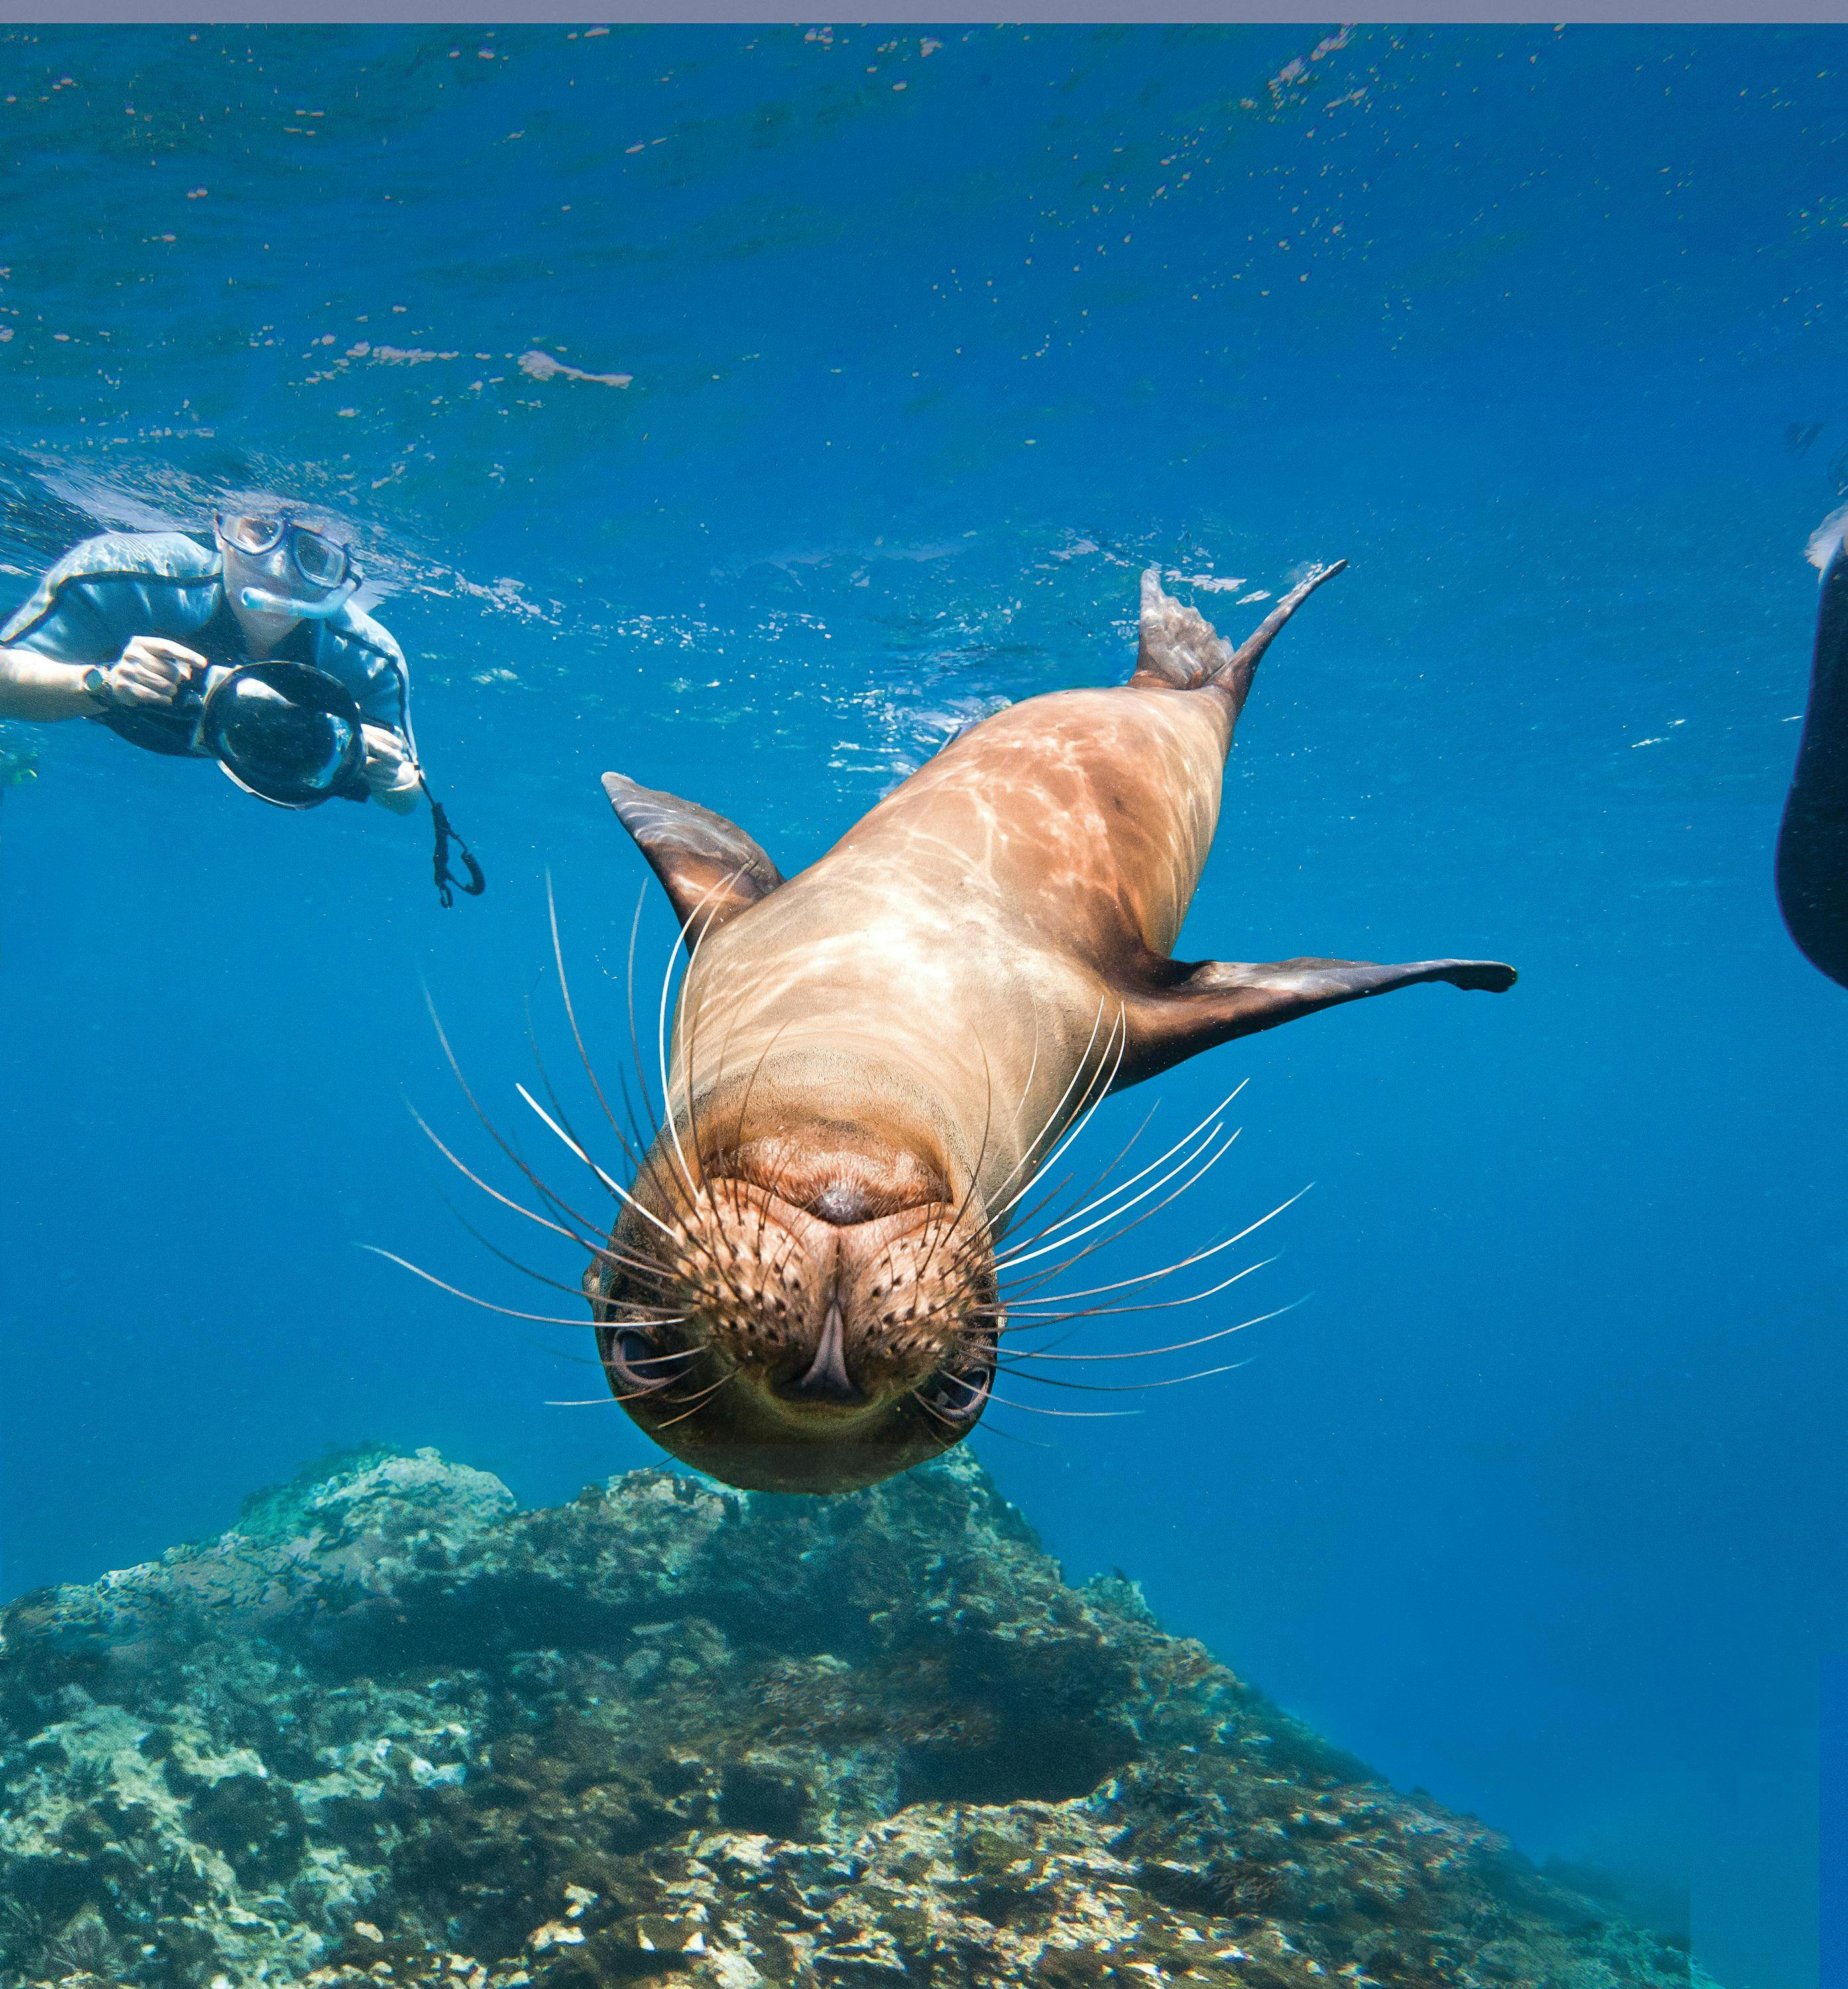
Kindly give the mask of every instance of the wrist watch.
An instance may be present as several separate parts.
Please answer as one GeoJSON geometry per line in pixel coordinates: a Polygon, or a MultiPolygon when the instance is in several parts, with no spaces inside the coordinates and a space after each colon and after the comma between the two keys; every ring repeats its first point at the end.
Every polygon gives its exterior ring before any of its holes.
{"type": "Polygon", "coordinates": [[[114,702],[107,675],[101,669],[93,666],[85,669],[80,680],[81,688],[100,709],[113,709],[114,702]]]}

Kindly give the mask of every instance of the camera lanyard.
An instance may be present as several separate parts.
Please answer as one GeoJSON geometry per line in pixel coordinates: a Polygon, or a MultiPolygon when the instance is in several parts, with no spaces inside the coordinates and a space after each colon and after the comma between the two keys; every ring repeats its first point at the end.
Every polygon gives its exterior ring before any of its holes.
{"type": "Polygon", "coordinates": [[[435,882],[442,906],[446,910],[453,904],[453,891],[460,890],[465,896],[479,896],[485,892],[486,881],[482,871],[465,841],[452,828],[443,805],[434,796],[420,767],[418,773],[418,784],[431,806],[434,832],[433,869],[435,882]],[[459,852],[469,874],[465,883],[451,868],[449,858],[452,843],[459,852]]]}

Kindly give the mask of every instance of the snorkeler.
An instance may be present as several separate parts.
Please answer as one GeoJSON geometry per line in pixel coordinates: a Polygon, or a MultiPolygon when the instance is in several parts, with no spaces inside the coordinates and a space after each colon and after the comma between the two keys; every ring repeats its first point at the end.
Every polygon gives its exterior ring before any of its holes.
{"type": "Polygon", "coordinates": [[[1789,931],[1799,949],[1820,971],[1848,988],[1848,555],[1840,537],[1845,513],[1837,513],[1812,541],[1812,557],[1824,568],[1809,699],[1796,767],[1782,823],[1776,852],[1776,883],[1779,906],[1789,931]]]}
{"type": "Polygon", "coordinates": [[[431,802],[436,834],[435,883],[445,906],[453,887],[476,896],[485,888],[480,870],[425,783],[410,723],[408,666],[394,638],[352,603],[361,576],[347,546],[282,511],[217,516],[212,551],[184,533],[109,534],[83,541],[47,573],[29,600],[0,629],[0,717],[47,722],[82,717],[106,726],[134,744],[163,754],[215,758],[236,785],[276,806],[306,809],[337,796],[409,813],[420,791],[431,802]],[[465,883],[448,869],[453,841],[469,873],[465,883]]]}

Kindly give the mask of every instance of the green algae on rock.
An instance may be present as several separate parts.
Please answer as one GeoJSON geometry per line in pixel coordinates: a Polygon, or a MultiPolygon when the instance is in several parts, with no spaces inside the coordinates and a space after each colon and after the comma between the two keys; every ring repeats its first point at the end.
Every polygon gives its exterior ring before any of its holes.
{"type": "Polygon", "coordinates": [[[1483,1825],[1397,1793],[1244,1685],[1196,1642],[1167,1635],[1121,1577],[1071,1587],[974,1462],[957,1455],[885,1486],[824,1503],[725,1492],[655,1469],[632,1472],[559,1508],[522,1513],[498,1479],[425,1452],[355,1459],[253,1499],[232,1532],[94,1583],[27,1595],[0,1613],[0,1988],[219,1989],[353,1982],[598,1989],[619,1984],[957,1989],[1181,1984],[1310,1989],[1327,1977],[1389,1989],[1645,1989],[1701,1980],[1682,1947],[1538,1874],[1483,1825]]]}

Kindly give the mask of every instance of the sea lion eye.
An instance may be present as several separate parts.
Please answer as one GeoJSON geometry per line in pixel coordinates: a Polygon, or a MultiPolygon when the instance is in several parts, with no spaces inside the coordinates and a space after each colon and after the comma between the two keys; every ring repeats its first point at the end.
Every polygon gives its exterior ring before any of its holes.
{"type": "Polygon", "coordinates": [[[985,1404],[990,1391],[995,1367],[992,1356],[984,1354],[938,1373],[915,1392],[920,1405],[940,1418],[961,1424],[973,1420],[985,1404]]]}
{"type": "Polygon", "coordinates": [[[651,1389],[659,1386],[665,1377],[659,1366],[658,1351],[646,1333],[635,1326],[618,1326],[611,1334],[605,1349],[604,1361],[628,1388],[651,1389]]]}

